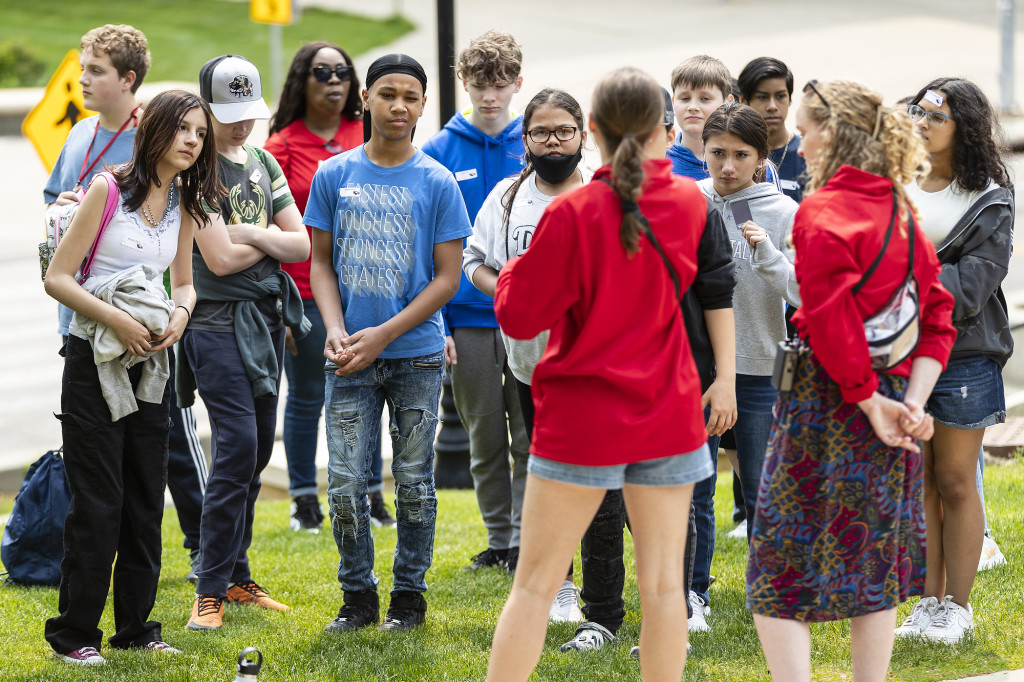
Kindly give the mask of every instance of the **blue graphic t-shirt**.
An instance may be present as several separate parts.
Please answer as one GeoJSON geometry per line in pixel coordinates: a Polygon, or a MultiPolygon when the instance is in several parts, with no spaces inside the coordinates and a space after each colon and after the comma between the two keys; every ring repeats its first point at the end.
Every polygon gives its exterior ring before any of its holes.
{"type": "MultiPolygon", "coordinates": [[[[361,146],[326,160],[314,176],[304,219],[306,225],[331,233],[334,239],[333,262],[337,275],[346,330],[349,334],[384,323],[406,308],[433,278],[433,245],[473,234],[462,195],[451,172],[418,150],[409,161],[393,168],[381,167],[369,160],[361,146]]],[[[385,359],[415,357],[444,350],[444,335],[439,311],[389,344],[379,356],[385,359]]]]}

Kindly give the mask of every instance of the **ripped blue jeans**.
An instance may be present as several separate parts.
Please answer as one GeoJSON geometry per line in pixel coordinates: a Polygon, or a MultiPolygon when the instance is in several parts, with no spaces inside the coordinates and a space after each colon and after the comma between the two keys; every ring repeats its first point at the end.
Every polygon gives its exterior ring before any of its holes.
{"type": "Polygon", "coordinates": [[[369,505],[366,496],[372,458],[378,436],[385,401],[392,416],[390,431],[393,449],[392,470],[396,487],[397,544],[393,569],[394,581],[393,592],[426,592],[425,574],[432,562],[437,503],[433,475],[434,442],[444,366],[443,352],[412,358],[378,359],[362,370],[346,376],[335,376],[332,365],[326,367],[325,412],[329,458],[328,495],[332,528],[340,556],[338,577],[344,592],[375,590],[378,580],[374,574],[374,544],[370,529],[369,505]]]}

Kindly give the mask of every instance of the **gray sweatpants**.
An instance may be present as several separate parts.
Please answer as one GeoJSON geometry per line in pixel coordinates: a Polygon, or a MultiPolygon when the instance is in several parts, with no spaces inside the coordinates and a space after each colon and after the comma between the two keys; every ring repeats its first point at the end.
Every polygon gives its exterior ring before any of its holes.
{"type": "Polygon", "coordinates": [[[451,376],[455,405],[469,436],[471,469],[478,504],[488,535],[488,545],[492,550],[519,546],[521,512],[526,479],[529,444],[515,388],[514,378],[508,366],[506,352],[498,329],[484,328],[457,328],[452,330],[457,356],[457,364],[452,367],[451,376]]]}

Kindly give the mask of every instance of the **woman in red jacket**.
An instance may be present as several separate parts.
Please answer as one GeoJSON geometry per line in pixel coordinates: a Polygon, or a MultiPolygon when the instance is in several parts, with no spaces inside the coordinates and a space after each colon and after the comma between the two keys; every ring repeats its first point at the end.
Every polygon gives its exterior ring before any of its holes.
{"type": "Polygon", "coordinates": [[[925,158],[906,113],[883,107],[879,94],[853,82],[809,83],[796,119],[810,180],[792,231],[796,274],[803,304],[794,317],[801,341],[810,349],[799,356],[792,389],[779,397],[754,520],[747,576],[748,601],[773,679],[810,680],[810,622],[850,618],[853,668],[856,680],[884,680],[891,655],[897,605],[923,589],[924,514],[921,452],[917,440],[931,437],[934,422],[923,408],[952,347],[956,332],[949,321],[953,299],[938,281],[940,268],[934,249],[910,211],[903,189],[925,158]],[[911,267],[919,291],[920,339],[909,358],[887,371],[874,366],[863,323],[886,305],[906,280],[911,267]]]}
{"type": "Polygon", "coordinates": [[[682,581],[686,515],[694,483],[712,474],[700,401],[701,389],[682,322],[679,298],[695,278],[697,245],[707,217],[706,201],[693,181],[673,176],[664,155],[662,91],[651,76],[628,67],[605,76],[594,91],[589,128],[606,163],[588,185],[558,197],[542,216],[529,251],[503,268],[497,284],[495,310],[504,333],[524,340],[550,328],[550,342],[532,377],[536,414],[522,518],[521,553],[512,591],[496,628],[488,680],[526,680],[538,660],[544,640],[549,605],[564,577],[565,568],[608,489],[621,488],[632,524],[643,613],[641,668],[645,679],[680,679],[684,667],[687,635],[680,616],[687,611],[682,581]]]}

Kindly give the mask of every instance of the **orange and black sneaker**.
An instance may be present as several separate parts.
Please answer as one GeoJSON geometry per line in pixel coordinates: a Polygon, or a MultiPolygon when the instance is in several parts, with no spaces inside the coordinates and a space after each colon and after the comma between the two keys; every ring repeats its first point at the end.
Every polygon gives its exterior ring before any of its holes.
{"type": "Polygon", "coordinates": [[[266,591],[252,580],[245,582],[238,582],[227,589],[227,602],[250,605],[272,610],[289,611],[290,607],[271,598],[266,591]]]}
{"type": "Polygon", "coordinates": [[[226,598],[213,594],[198,594],[193,604],[190,618],[187,625],[188,630],[215,630],[220,629],[223,623],[224,603],[226,598]]]}

